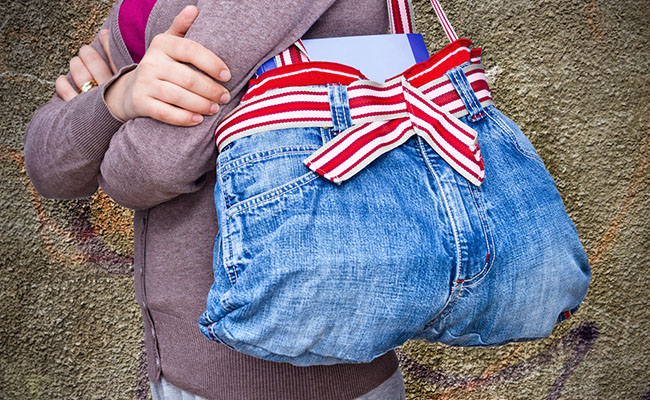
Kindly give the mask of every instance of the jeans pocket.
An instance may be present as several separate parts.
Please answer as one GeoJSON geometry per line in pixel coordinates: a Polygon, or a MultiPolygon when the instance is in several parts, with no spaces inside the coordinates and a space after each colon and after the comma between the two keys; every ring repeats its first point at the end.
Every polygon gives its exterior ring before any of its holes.
{"type": "Polygon", "coordinates": [[[217,171],[218,179],[217,184],[222,197],[224,210],[228,215],[281,195],[295,185],[318,176],[303,164],[303,160],[323,145],[323,138],[320,128],[294,128],[292,129],[268,131],[239,139],[224,149],[220,155],[217,171]]]}

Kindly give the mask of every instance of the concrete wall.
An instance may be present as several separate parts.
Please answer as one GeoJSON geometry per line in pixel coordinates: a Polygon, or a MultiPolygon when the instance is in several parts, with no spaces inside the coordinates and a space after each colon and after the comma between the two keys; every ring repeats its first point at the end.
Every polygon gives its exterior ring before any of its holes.
{"type": "MultiPolygon", "coordinates": [[[[650,4],[646,1],[552,0],[505,2],[443,1],[459,35],[470,38],[485,49],[484,60],[497,106],[522,126],[546,163],[575,222],[593,267],[593,280],[586,300],[578,315],[557,327],[550,338],[533,343],[517,344],[491,349],[460,349],[415,342],[408,343],[399,351],[410,399],[650,399],[650,293],[647,282],[650,260],[650,76],[646,70],[650,65],[650,4]]],[[[103,398],[145,399],[147,395],[140,316],[134,300],[131,277],[132,249],[131,212],[119,207],[100,192],[88,200],[59,202],[39,198],[29,183],[23,165],[22,135],[33,111],[53,93],[55,77],[67,70],[67,60],[94,35],[111,5],[109,0],[22,0],[0,3],[0,399],[103,398]]],[[[427,1],[417,0],[418,25],[432,51],[447,43],[427,1]]]]}

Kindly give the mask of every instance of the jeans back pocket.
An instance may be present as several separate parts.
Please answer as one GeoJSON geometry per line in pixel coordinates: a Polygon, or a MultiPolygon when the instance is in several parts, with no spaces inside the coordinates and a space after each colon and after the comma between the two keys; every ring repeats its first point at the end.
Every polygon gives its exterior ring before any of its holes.
{"type": "Polygon", "coordinates": [[[281,192],[282,188],[298,179],[315,174],[303,164],[303,160],[323,145],[324,135],[321,128],[292,128],[264,132],[239,139],[225,148],[219,156],[217,171],[218,178],[217,185],[220,185],[225,209],[227,210],[233,207],[242,208],[247,203],[263,197],[268,197],[277,192],[281,192]]]}

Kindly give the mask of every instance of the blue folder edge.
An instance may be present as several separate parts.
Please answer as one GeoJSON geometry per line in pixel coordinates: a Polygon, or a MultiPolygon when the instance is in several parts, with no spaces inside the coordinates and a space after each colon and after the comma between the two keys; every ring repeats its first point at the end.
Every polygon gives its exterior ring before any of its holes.
{"type": "Polygon", "coordinates": [[[421,34],[407,34],[407,37],[411,46],[413,52],[415,63],[423,62],[428,60],[430,56],[427,49],[423,38],[421,34]]]}

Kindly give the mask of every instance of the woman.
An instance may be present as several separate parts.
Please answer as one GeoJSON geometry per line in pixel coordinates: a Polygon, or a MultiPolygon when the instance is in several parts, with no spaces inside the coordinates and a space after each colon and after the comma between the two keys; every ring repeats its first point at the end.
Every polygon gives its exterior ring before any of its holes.
{"type": "Polygon", "coordinates": [[[199,0],[194,8],[181,1],[117,1],[92,46],[83,48],[71,62],[71,78],[84,92],[78,96],[66,78],[57,79],[57,94],[34,114],[25,136],[25,163],[34,187],[45,197],[66,199],[90,196],[100,187],[119,204],[134,209],[135,263],[134,267],[136,296],[143,313],[149,372],[154,399],[194,396],[216,399],[404,399],[404,386],[395,355],[392,351],[368,364],[302,368],[250,358],[204,338],[196,325],[213,279],[211,253],[217,227],[213,201],[215,150],[213,135],[217,123],[237,104],[243,88],[259,65],[301,38],[385,33],[387,29],[386,3],[380,0],[331,0],[274,2],[272,7],[260,0],[245,2],[199,0]],[[114,71],[108,68],[108,52],[109,48],[114,71]]]}

